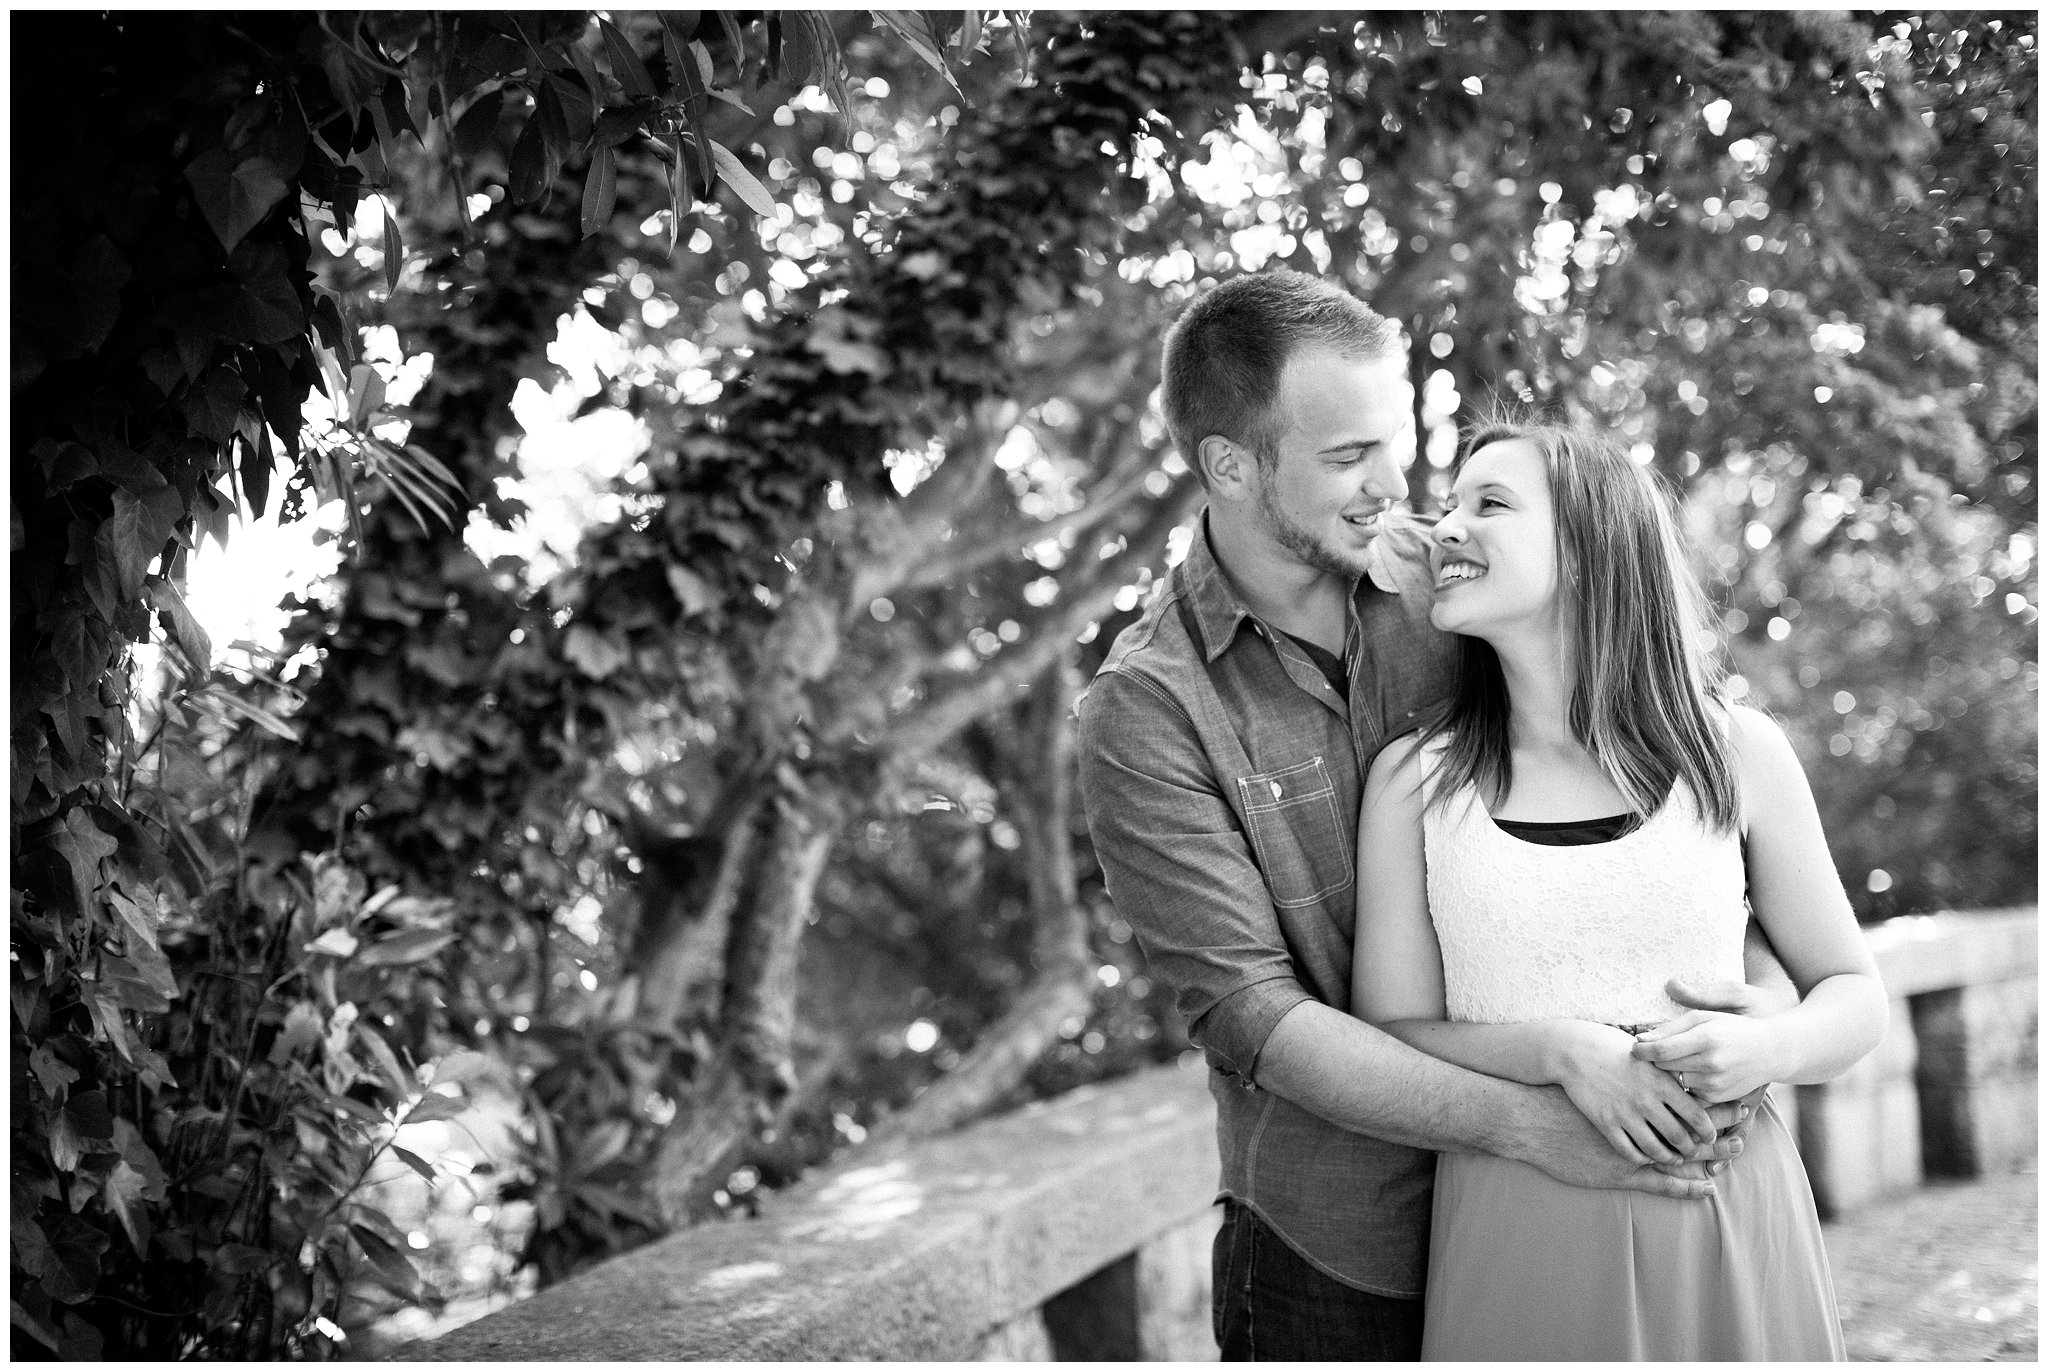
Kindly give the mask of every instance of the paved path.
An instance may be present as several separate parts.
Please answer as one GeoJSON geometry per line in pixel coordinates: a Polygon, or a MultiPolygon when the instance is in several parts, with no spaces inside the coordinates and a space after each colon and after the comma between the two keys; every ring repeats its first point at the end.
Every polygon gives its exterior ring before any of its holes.
{"type": "Polygon", "coordinates": [[[1966,1182],[1931,1182],[1920,1190],[1824,1228],[1842,1314],[1849,1357],[1861,1361],[2038,1361],[2038,1175],[2031,1171],[1966,1182]]]}

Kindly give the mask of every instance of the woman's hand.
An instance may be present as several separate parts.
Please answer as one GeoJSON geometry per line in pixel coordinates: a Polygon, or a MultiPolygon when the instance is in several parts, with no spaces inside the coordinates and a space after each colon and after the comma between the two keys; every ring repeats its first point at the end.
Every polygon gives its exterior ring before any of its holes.
{"type": "Polygon", "coordinates": [[[1644,1033],[1634,1044],[1633,1057],[1664,1070],[1693,1095],[1709,1103],[1736,1099],[1785,1076],[1781,1036],[1768,1019],[1704,1010],[1691,1010],[1644,1033]]]}
{"type": "Polygon", "coordinates": [[[1681,1163],[1715,1139],[1717,1130],[1705,1107],[1679,1086],[1671,1075],[1631,1056],[1636,1041],[1625,1030],[1587,1021],[1558,1021],[1553,1027],[1558,1082],[1578,1109],[1620,1155],[1640,1165],[1681,1163]]]}

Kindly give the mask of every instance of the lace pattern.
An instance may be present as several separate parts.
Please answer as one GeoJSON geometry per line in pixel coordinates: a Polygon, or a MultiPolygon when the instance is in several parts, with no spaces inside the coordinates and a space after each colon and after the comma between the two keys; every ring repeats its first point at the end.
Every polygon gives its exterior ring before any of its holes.
{"type": "MultiPolygon", "coordinates": [[[[1429,805],[1423,815],[1428,902],[1443,960],[1448,1019],[1500,1023],[1579,1017],[1611,1024],[1657,1023],[1683,1011],[1662,989],[1673,976],[1696,980],[1743,980],[1742,944],[1747,918],[1745,873],[1738,834],[1709,832],[1682,786],[1635,831],[1607,843],[1554,848],[1520,840],[1495,826],[1474,787],[1467,785],[1442,806],[1429,805]]],[[[1426,787],[1433,788],[1442,750],[1439,744],[1424,748],[1421,758],[1426,787]]]]}

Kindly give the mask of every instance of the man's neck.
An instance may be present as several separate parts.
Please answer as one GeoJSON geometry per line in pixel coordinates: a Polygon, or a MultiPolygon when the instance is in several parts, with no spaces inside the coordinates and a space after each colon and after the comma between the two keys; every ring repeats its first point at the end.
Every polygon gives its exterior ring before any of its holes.
{"type": "Polygon", "coordinates": [[[1235,591],[1256,617],[1273,627],[1342,655],[1348,626],[1347,607],[1355,581],[1307,565],[1262,538],[1245,534],[1230,521],[1212,518],[1206,521],[1211,552],[1235,591]]]}

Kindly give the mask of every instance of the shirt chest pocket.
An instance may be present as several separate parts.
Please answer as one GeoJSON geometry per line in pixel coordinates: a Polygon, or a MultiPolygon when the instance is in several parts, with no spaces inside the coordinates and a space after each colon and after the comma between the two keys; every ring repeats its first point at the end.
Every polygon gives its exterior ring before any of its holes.
{"type": "Polygon", "coordinates": [[[1276,907],[1309,906],[1350,885],[1353,877],[1354,825],[1345,823],[1338,813],[1336,792],[1321,756],[1292,766],[1240,778],[1238,784],[1254,852],[1276,907]]]}

